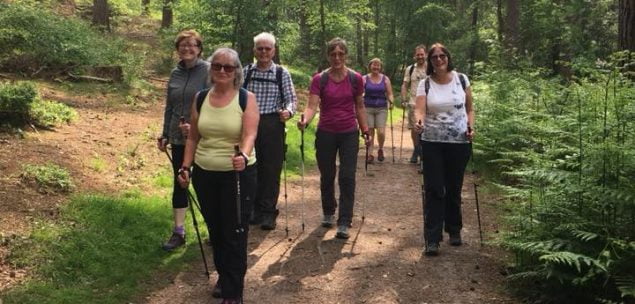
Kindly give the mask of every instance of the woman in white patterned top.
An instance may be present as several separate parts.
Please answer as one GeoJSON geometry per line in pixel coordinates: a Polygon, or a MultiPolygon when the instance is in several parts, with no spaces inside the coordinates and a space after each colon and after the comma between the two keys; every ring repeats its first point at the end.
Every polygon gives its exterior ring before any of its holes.
{"type": "Polygon", "coordinates": [[[421,133],[421,143],[423,154],[423,170],[425,190],[424,222],[425,254],[431,256],[438,255],[440,242],[443,238],[443,227],[449,235],[449,245],[458,246],[462,244],[461,235],[462,224],[461,211],[461,191],[464,172],[471,153],[470,145],[474,135],[474,113],[470,83],[466,76],[454,71],[451,54],[443,44],[438,43],[429,48],[427,59],[428,63],[426,72],[429,77],[420,83],[417,92],[415,114],[417,122],[415,129],[421,133]]]}

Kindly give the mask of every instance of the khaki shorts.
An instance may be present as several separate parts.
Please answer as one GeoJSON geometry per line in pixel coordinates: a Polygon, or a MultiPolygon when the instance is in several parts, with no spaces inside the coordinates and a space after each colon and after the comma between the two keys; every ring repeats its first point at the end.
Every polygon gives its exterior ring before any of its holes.
{"type": "Polygon", "coordinates": [[[385,128],[386,124],[387,116],[387,107],[366,107],[367,123],[369,128],[385,128]]]}
{"type": "Polygon", "coordinates": [[[413,129],[415,124],[416,124],[415,117],[415,106],[410,104],[408,104],[407,109],[408,129],[413,129]]]}

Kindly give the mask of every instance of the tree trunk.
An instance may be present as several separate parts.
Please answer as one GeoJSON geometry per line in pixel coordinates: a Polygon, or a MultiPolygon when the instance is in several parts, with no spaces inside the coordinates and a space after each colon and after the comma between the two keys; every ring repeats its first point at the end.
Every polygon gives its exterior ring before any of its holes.
{"type": "Polygon", "coordinates": [[[363,52],[363,41],[362,34],[361,17],[358,16],[356,19],[356,59],[358,66],[363,67],[364,65],[362,56],[363,52]]]}
{"type": "Polygon", "coordinates": [[[469,56],[468,60],[469,64],[468,72],[470,75],[474,73],[474,66],[476,59],[476,55],[478,44],[479,39],[478,30],[478,1],[474,1],[472,4],[473,8],[472,14],[471,27],[472,32],[471,43],[469,51],[469,56]]]}
{"type": "Polygon", "coordinates": [[[313,54],[311,46],[311,32],[310,27],[308,23],[308,18],[306,8],[306,0],[300,0],[298,14],[301,46],[303,46],[301,52],[299,52],[300,57],[306,62],[310,62],[313,54]]]}
{"type": "Polygon", "coordinates": [[[623,50],[635,51],[635,0],[619,0],[618,24],[619,48],[623,50]]]}
{"type": "Polygon", "coordinates": [[[502,0],[497,0],[497,24],[498,22],[497,35],[498,41],[500,45],[503,45],[503,34],[505,25],[504,22],[503,15],[502,10],[503,12],[502,4],[502,0]]]}
{"type": "Polygon", "coordinates": [[[378,57],[379,51],[378,53],[379,43],[379,37],[380,25],[379,27],[380,19],[380,11],[379,0],[375,0],[374,4],[375,4],[374,10],[375,26],[374,35],[374,39],[373,54],[378,57]]]}
{"type": "Polygon", "coordinates": [[[320,12],[321,40],[321,54],[320,65],[318,69],[320,71],[324,69],[328,66],[328,64],[326,60],[327,56],[326,43],[326,32],[325,19],[324,4],[324,0],[320,0],[320,12]]]}
{"type": "Polygon", "coordinates": [[[508,50],[513,52],[518,46],[518,21],[520,16],[519,11],[519,5],[518,0],[507,0],[506,14],[505,21],[505,44],[508,50]]]}
{"type": "Polygon", "coordinates": [[[93,0],[93,25],[99,28],[104,31],[110,31],[109,16],[109,9],[108,5],[107,0],[93,0]]]}
{"type": "Polygon", "coordinates": [[[142,16],[146,16],[149,15],[149,10],[150,0],[141,0],[142,6],[142,16]]]}
{"type": "Polygon", "coordinates": [[[164,3],[162,11],[162,19],[161,28],[168,28],[172,26],[173,22],[173,9],[172,11],[173,5],[173,0],[164,0],[164,3]]]}

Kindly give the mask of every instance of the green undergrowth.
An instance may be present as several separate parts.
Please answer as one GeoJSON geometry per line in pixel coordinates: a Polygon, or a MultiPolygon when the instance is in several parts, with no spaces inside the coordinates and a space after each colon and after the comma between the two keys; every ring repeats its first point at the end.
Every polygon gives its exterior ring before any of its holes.
{"type": "MultiPolygon", "coordinates": [[[[60,212],[60,218],[54,221],[48,220],[40,221],[29,238],[13,246],[9,262],[18,267],[34,267],[34,276],[25,283],[11,290],[1,297],[5,304],[18,303],[127,303],[142,290],[157,287],[144,285],[158,274],[173,276],[189,261],[200,256],[189,214],[186,222],[190,225],[187,229],[190,240],[186,249],[178,250],[172,253],[167,253],[160,249],[160,244],[164,241],[172,226],[170,209],[164,198],[144,197],[138,194],[131,193],[123,197],[117,198],[94,195],[83,195],[74,197],[60,212]]],[[[204,238],[208,232],[203,230],[204,238]]]]}

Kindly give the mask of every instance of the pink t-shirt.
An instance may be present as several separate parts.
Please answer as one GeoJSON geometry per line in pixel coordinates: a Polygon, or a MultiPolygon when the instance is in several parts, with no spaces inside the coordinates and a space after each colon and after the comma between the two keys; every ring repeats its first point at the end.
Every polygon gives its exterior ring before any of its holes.
{"type": "Polygon", "coordinates": [[[341,82],[336,82],[329,76],[328,80],[324,88],[323,94],[320,94],[320,82],[321,72],[314,75],[311,83],[310,94],[319,96],[321,97],[320,106],[320,119],[318,124],[318,128],[325,131],[335,133],[345,133],[354,131],[358,128],[356,116],[355,97],[354,95],[359,96],[363,94],[363,82],[362,77],[359,73],[355,72],[355,78],[358,84],[356,92],[354,94],[348,73],[341,82]]]}

